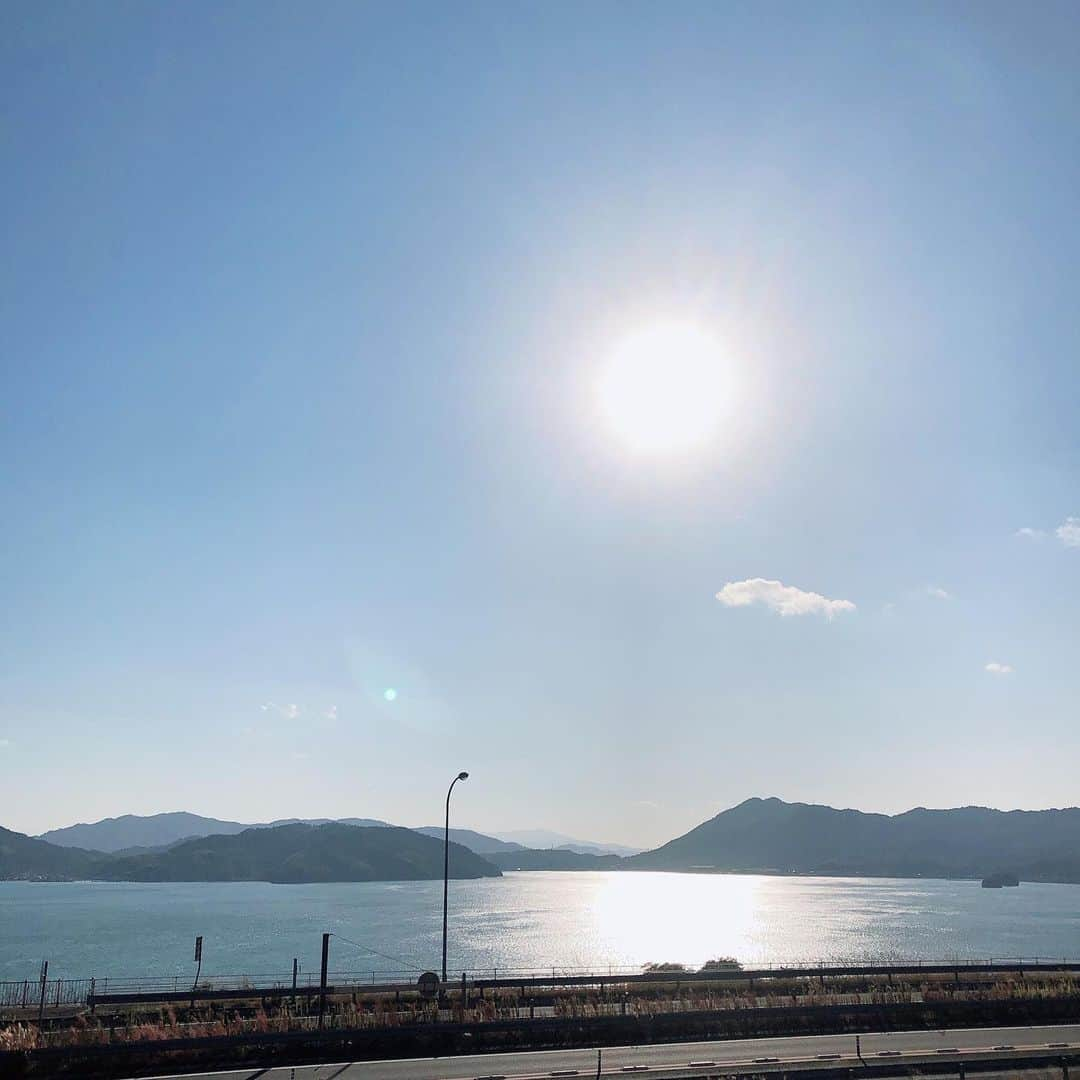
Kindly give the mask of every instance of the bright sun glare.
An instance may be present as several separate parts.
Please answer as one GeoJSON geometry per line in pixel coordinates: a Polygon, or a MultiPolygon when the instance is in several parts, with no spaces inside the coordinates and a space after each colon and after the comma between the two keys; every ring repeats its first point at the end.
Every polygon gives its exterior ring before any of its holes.
{"type": "Polygon", "coordinates": [[[597,389],[601,416],[612,433],[626,446],[635,451],[656,454],[679,454],[704,446],[717,435],[731,405],[730,370],[718,339],[693,322],[664,321],[646,325],[617,342],[600,376],[597,389]]]}

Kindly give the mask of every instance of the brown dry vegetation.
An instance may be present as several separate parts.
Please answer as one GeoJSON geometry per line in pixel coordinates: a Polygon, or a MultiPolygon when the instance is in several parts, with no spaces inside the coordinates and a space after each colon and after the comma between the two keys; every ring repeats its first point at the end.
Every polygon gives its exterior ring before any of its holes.
{"type": "MultiPolygon", "coordinates": [[[[645,1017],[685,1013],[809,1006],[967,1002],[1001,1003],[1054,999],[1080,1001],[1080,978],[1063,973],[944,976],[869,976],[717,981],[701,980],[688,971],[686,980],[521,992],[518,988],[503,987],[480,994],[472,990],[464,1003],[458,990],[450,994],[442,1010],[412,993],[388,994],[357,992],[328,999],[325,1026],[334,1028],[367,1029],[392,1028],[444,1019],[479,1025],[490,1021],[553,1017],[583,1019],[620,1016],[645,1017]]],[[[171,1005],[82,1013],[73,1019],[46,1021],[40,1032],[36,1024],[23,1019],[0,1022],[0,1050],[22,1050],[45,1046],[73,1046],[311,1029],[317,1025],[317,1001],[258,1001],[203,1004],[194,1008],[171,1005]]]]}

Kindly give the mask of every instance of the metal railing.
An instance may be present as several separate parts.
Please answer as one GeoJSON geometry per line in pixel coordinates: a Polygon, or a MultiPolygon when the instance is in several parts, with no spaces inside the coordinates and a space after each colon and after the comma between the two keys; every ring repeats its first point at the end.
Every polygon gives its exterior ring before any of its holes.
{"type": "Polygon", "coordinates": [[[79,1006],[88,1002],[94,987],[94,979],[50,979],[44,981],[38,979],[31,980],[0,982],[0,1008],[40,1008],[44,1001],[44,1008],[56,1008],[64,1006],[79,1006]]]}
{"type": "MultiPolygon", "coordinates": [[[[665,981],[681,978],[705,978],[774,977],[852,972],[869,974],[926,969],[968,971],[1037,968],[1080,968],[1080,958],[1031,956],[1023,957],[890,959],[886,961],[829,959],[775,964],[744,964],[740,967],[700,968],[668,964],[651,967],[620,965],[586,968],[564,966],[471,968],[449,975],[452,985],[464,978],[468,985],[558,982],[566,980],[598,982],[623,978],[641,981],[652,975],[665,981]]],[[[194,987],[190,975],[118,977],[6,981],[0,983],[0,1008],[40,1008],[43,999],[45,1009],[82,1005],[114,995],[178,994],[250,990],[254,996],[263,991],[311,991],[319,986],[319,972],[299,972],[294,984],[292,972],[208,975],[194,987]]],[[[415,985],[421,969],[328,971],[328,984],[338,991],[402,987],[415,985]]]]}

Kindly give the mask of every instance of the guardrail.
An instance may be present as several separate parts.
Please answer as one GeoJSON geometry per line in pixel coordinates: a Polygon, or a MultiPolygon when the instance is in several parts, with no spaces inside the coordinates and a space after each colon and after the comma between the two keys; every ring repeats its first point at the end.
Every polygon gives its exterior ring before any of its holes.
{"type": "MultiPolygon", "coordinates": [[[[476,1042],[486,1030],[497,1034],[499,1048],[505,1048],[505,1036],[523,1030],[521,1022],[497,1021],[483,1024],[458,1023],[407,1025],[386,1031],[343,1026],[314,1031],[260,1032],[181,1038],[57,1046],[0,1053],[0,1072],[9,1065],[27,1075],[50,1075],[52,1062],[112,1059],[131,1069],[129,1062],[142,1056],[156,1062],[168,1053],[171,1066],[176,1064],[175,1054],[215,1051],[215,1067],[228,1067],[231,1054],[261,1048],[269,1066],[288,1063],[306,1043],[316,1054],[305,1054],[305,1061],[359,1059],[374,1048],[387,1057],[414,1057],[417,1039],[437,1039],[438,1056],[477,1051],[476,1042]]],[[[754,1077],[800,1073],[849,1080],[854,1070],[862,1077],[897,1077],[941,1073],[964,1076],[964,1069],[993,1072],[1061,1068],[1063,1080],[1068,1080],[1070,1066],[1080,1061],[1080,1049],[1064,1043],[1042,1046],[920,1050],[864,1058],[850,1055],[825,1059],[762,1057],[738,1061],[693,1061],[683,1064],[604,1068],[602,1076],[619,1075],[640,1071],[672,1078],[754,1077]]],[[[595,1044],[597,1039],[610,1040],[610,1045],[633,1045],[642,1035],[637,1020],[590,1021],[556,1018],[528,1028],[544,1029],[545,1039],[558,1032],[575,1032],[574,1043],[595,1044]]],[[[652,1017],[649,1042],[685,1041],[676,1023],[657,1027],[652,1017]]],[[[879,1021],[880,1011],[843,1009],[831,1012],[862,1013],[867,1024],[879,1021]]],[[[811,1010],[822,1018],[829,1010],[811,1010]]]]}

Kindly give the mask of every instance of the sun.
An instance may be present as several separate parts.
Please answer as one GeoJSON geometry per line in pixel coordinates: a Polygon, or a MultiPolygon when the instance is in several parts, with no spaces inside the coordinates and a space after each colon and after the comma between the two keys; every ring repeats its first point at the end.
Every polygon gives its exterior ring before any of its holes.
{"type": "Polygon", "coordinates": [[[680,455],[707,446],[719,433],[732,406],[733,392],[729,361],[719,339],[698,323],[671,320],[648,323],[616,341],[601,371],[596,387],[599,413],[606,427],[628,450],[655,455],[680,455]]]}

